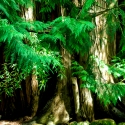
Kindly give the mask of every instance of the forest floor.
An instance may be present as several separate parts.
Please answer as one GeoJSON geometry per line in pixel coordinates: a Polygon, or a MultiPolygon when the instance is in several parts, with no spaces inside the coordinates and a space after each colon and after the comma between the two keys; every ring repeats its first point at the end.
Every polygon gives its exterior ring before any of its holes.
{"type": "Polygon", "coordinates": [[[0,123],[0,125],[22,125],[21,121],[13,121],[1,120],[0,123]]]}
{"type": "Polygon", "coordinates": [[[14,120],[2,120],[1,118],[0,122],[0,125],[32,125],[32,122],[34,125],[34,121],[31,120],[31,117],[25,116],[26,117],[22,117],[18,119],[14,120]]]}

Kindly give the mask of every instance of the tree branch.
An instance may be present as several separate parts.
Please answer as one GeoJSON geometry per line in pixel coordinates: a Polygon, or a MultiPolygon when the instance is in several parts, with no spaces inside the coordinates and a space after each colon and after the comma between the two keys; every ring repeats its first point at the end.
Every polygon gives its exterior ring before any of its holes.
{"type": "Polygon", "coordinates": [[[100,15],[104,14],[104,13],[114,9],[116,9],[120,8],[125,7],[125,4],[120,4],[119,6],[108,9],[106,9],[102,11],[95,13],[89,13],[89,17],[90,16],[93,18],[100,15]]]}
{"type": "MultiPolygon", "coordinates": [[[[104,14],[104,13],[114,9],[116,9],[120,8],[125,7],[125,4],[120,4],[119,6],[115,7],[109,9],[109,8],[99,12],[95,13],[88,13],[84,18],[92,16],[90,17],[95,18],[97,16],[104,14]]],[[[50,28],[49,28],[45,30],[37,31],[30,29],[25,29],[29,32],[38,33],[38,34],[49,33],[52,28],[51,26],[50,28]]],[[[78,13],[78,15],[79,15],[79,14],[78,13]]],[[[78,16],[77,15],[77,17],[78,17],[78,16]]]]}

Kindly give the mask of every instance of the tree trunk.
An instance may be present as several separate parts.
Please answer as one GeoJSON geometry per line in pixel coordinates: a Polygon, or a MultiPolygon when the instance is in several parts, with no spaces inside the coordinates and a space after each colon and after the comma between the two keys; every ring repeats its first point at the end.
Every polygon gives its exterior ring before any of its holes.
{"type": "MultiPolygon", "coordinates": [[[[87,120],[91,122],[94,120],[94,103],[91,91],[86,88],[82,88],[80,87],[82,83],[83,84],[84,84],[81,79],[77,80],[80,82],[78,82],[79,84],[80,98],[80,111],[82,119],[83,120],[87,120]]],[[[88,58],[87,54],[83,56],[82,57],[80,53],[79,56],[79,61],[78,61],[80,65],[82,65],[84,68],[85,70],[88,66],[88,64],[87,60],[88,62],[87,58],[88,58]]]]}
{"type": "MultiPolygon", "coordinates": [[[[94,55],[96,57],[100,60],[104,61],[105,64],[109,64],[111,60],[111,57],[115,56],[116,52],[116,46],[115,35],[113,41],[111,41],[111,40],[107,33],[106,28],[106,21],[107,21],[105,17],[105,15],[106,13],[103,14],[98,16],[93,20],[96,26],[95,30],[92,34],[92,37],[93,45],[91,49],[90,54],[94,55]]],[[[95,65],[94,71],[96,76],[96,80],[97,79],[101,82],[107,83],[109,82],[114,83],[114,79],[113,79],[112,75],[111,75],[107,73],[107,69],[101,68],[101,65],[99,65],[95,63],[95,64],[94,67],[95,65]]],[[[107,7],[105,2],[102,0],[98,0],[99,5],[101,5],[101,7],[96,7],[98,6],[93,7],[95,8],[95,13],[105,10],[102,8],[106,8],[107,7]]],[[[114,6],[116,4],[115,2],[114,6]]],[[[109,6],[110,8],[110,5],[109,6]]]]}
{"type": "MultiPolygon", "coordinates": [[[[26,95],[27,101],[29,108],[30,112],[29,110],[29,116],[31,117],[25,117],[25,120],[28,120],[33,118],[36,114],[38,109],[39,101],[39,94],[38,83],[37,76],[33,73],[35,73],[35,71],[33,68],[32,74],[28,77],[26,79],[26,88],[25,92],[26,90],[26,95]]],[[[23,12],[22,10],[22,14],[21,14],[24,19],[28,21],[32,21],[35,20],[35,12],[33,8],[34,7],[28,7],[30,8],[25,9],[27,8],[22,8],[23,12]]],[[[28,44],[27,41],[26,43],[28,44]]]]}
{"type": "MultiPolygon", "coordinates": [[[[26,80],[22,81],[21,85],[22,89],[17,89],[14,93],[12,97],[8,97],[7,95],[3,93],[1,99],[2,97],[0,105],[1,109],[0,112],[1,112],[3,116],[2,118],[9,119],[17,118],[21,117],[24,117],[24,118],[24,120],[28,120],[35,116],[37,112],[39,101],[39,96],[38,83],[37,76],[32,73],[29,77],[26,78],[26,80]],[[23,116],[27,116],[29,117],[25,117],[23,116]]],[[[34,11],[32,7],[28,7],[30,8],[21,8],[22,11],[21,11],[20,15],[26,20],[31,21],[35,19],[34,11]]],[[[3,64],[4,62],[4,61],[3,57],[1,57],[2,61],[2,63],[0,60],[0,64],[3,64]]],[[[4,55],[0,55],[1,56],[3,56],[4,55]]]]}
{"type": "MultiPolygon", "coordinates": [[[[94,31],[92,33],[92,37],[93,45],[91,49],[90,54],[91,54],[98,58],[98,60],[104,61],[104,63],[109,64],[112,56],[115,55],[115,41],[109,42],[108,35],[107,35],[105,27],[106,27],[106,19],[104,14],[103,14],[94,18],[93,21],[95,23],[96,27],[94,31]],[[109,47],[112,43],[112,47],[109,48],[109,47]],[[112,49],[114,50],[111,50],[112,49]]],[[[106,83],[111,82],[109,83],[114,83],[114,81],[113,77],[109,74],[108,75],[107,69],[101,68],[101,65],[96,63],[97,62],[90,62],[92,63],[94,67],[93,70],[95,77],[98,81],[98,82],[102,83],[106,83]]],[[[95,101],[95,106],[96,104],[95,111],[95,118],[102,118],[107,117],[107,115],[109,111],[109,107],[107,105],[106,107],[102,104],[98,98],[96,98],[95,101]],[[107,113],[106,115],[105,117],[104,112],[108,112],[107,113]],[[99,112],[100,108],[103,113],[99,112]]],[[[102,11],[104,10],[102,9],[107,7],[104,1],[102,0],[97,0],[99,4],[102,7],[95,6],[94,8],[95,12],[94,13],[102,11]]],[[[108,117],[111,117],[111,113],[110,116],[108,117]]]]}
{"type": "Polygon", "coordinates": [[[57,87],[55,94],[55,96],[50,100],[49,100],[44,108],[41,113],[37,120],[38,123],[42,123],[45,124],[49,122],[50,121],[54,122],[56,124],[67,123],[70,119],[71,115],[69,114],[72,114],[72,108],[73,108],[71,104],[72,102],[71,94],[70,90],[71,86],[71,73],[70,69],[71,61],[71,57],[69,53],[64,49],[63,48],[61,52],[62,56],[62,61],[65,67],[65,76],[67,76],[62,79],[62,81],[59,77],[56,84],[56,89],[57,87]]]}
{"type": "Polygon", "coordinates": [[[25,94],[26,93],[25,97],[26,95],[26,100],[25,100],[27,103],[27,108],[29,109],[28,113],[30,117],[25,117],[25,120],[28,120],[33,118],[36,114],[38,109],[39,101],[39,96],[38,83],[37,76],[33,74],[31,75],[30,76],[26,78],[26,82],[25,87],[26,85],[25,89],[26,87],[25,92],[26,90],[25,94]]]}
{"type": "MultiPolygon", "coordinates": [[[[106,64],[110,64],[111,60],[112,57],[116,55],[116,35],[115,33],[113,38],[112,38],[107,34],[106,27],[107,24],[106,23],[107,21],[105,17],[108,12],[105,12],[105,13],[96,17],[95,18],[93,21],[95,23],[96,27],[94,31],[93,33],[92,31],[92,37],[93,45],[91,49],[90,54],[94,55],[94,57],[98,58],[98,60],[102,61],[106,64]]],[[[123,111],[122,113],[123,110],[119,110],[118,104],[115,106],[112,104],[105,106],[102,104],[98,98],[96,98],[95,101],[95,106],[96,104],[95,111],[95,118],[99,118],[110,117],[110,118],[123,120],[125,115],[123,111]]],[[[93,70],[95,77],[98,81],[98,82],[103,83],[110,83],[114,84],[115,83],[114,79],[112,75],[108,73],[107,69],[102,67],[98,62],[94,61],[95,62],[90,62],[92,63],[94,67],[93,70]]],[[[100,6],[101,7],[97,6],[94,7],[95,13],[102,11],[108,7],[109,8],[111,8],[117,5],[117,0],[115,0],[112,4],[108,5],[102,0],[97,0],[100,6]]],[[[112,17],[112,22],[115,21],[113,15],[112,17]]],[[[100,91],[101,93],[101,90],[100,91]]]]}
{"type": "Polygon", "coordinates": [[[74,101],[75,113],[77,121],[79,121],[79,117],[81,117],[80,114],[80,95],[78,83],[77,77],[72,77],[72,86],[74,101]]]}
{"type": "MultiPolygon", "coordinates": [[[[78,79],[79,92],[80,96],[79,94],[80,104],[79,113],[77,115],[77,121],[86,120],[90,121],[90,122],[94,120],[94,109],[93,98],[91,92],[91,91],[86,88],[82,88],[80,87],[82,83],[81,79],[78,79]]],[[[88,59],[87,54],[83,57],[82,55],[81,57],[82,53],[79,53],[78,55],[78,59],[76,59],[79,63],[81,65],[85,68],[83,69],[86,69],[88,65],[86,64],[88,64],[87,59],[87,57],[88,59]]],[[[72,2],[74,2],[76,6],[81,6],[81,7],[83,6],[85,1],[83,0],[81,1],[75,0],[72,2]]],[[[77,105],[79,105],[78,100],[77,98],[77,105]]]]}

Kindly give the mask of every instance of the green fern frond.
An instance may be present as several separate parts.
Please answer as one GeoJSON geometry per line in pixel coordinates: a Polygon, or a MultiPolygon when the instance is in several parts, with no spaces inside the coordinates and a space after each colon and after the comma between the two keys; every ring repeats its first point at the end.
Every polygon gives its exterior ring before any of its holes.
{"type": "Polygon", "coordinates": [[[4,26],[0,26],[0,36],[1,34],[0,42],[3,42],[8,41],[10,44],[10,41],[14,38],[12,37],[17,37],[21,39],[23,39],[23,34],[22,34],[15,30],[14,26],[12,25],[6,25],[4,26]]]}
{"type": "MultiPolygon", "coordinates": [[[[47,40],[48,44],[53,45],[54,45],[55,42],[55,46],[59,46],[57,44],[58,41],[60,41],[60,44],[70,52],[79,52],[84,50],[88,51],[88,50],[92,44],[91,43],[90,39],[89,32],[90,31],[94,28],[94,26],[91,22],[87,21],[77,20],[73,18],[67,17],[59,17],[53,21],[48,23],[48,28],[47,26],[46,29],[47,31],[47,27],[49,32],[47,33],[40,34],[38,35],[40,40],[41,40],[41,43],[45,43],[47,40]],[[50,26],[51,29],[49,29],[50,26]]],[[[86,52],[81,52],[84,53],[86,52]]]]}
{"type": "Polygon", "coordinates": [[[24,45],[24,40],[26,36],[30,39],[28,40],[33,40],[33,38],[31,34],[24,28],[28,28],[26,27],[29,26],[31,27],[33,25],[25,24],[23,26],[25,27],[21,27],[19,24],[17,29],[17,24],[16,25],[12,25],[6,24],[5,26],[3,25],[0,26],[0,36],[1,34],[0,42],[4,42],[6,43],[5,50],[5,54],[6,60],[12,63],[12,64],[17,62],[18,66],[18,67],[20,70],[24,70],[29,72],[32,71],[33,66],[36,65],[39,67],[45,68],[43,69],[47,71],[49,70],[49,66],[52,62],[53,60],[54,64],[56,61],[56,65],[55,63],[54,66],[58,66],[58,68],[61,64],[56,60],[56,58],[51,56],[51,54],[49,55],[43,56],[37,53],[34,49],[29,46],[25,44],[24,45]]]}
{"type": "MultiPolygon", "coordinates": [[[[72,72],[73,72],[72,74],[76,76],[82,80],[82,84],[81,87],[87,88],[93,92],[97,94],[97,95],[100,99],[105,105],[112,103],[115,105],[116,105],[117,101],[121,99],[121,97],[125,95],[125,88],[124,90],[125,84],[123,82],[119,82],[115,84],[110,83],[106,84],[108,83],[101,83],[98,79],[94,79],[96,78],[92,76],[94,75],[92,75],[85,70],[84,69],[83,67],[76,62],[73,62],[72,65],[72,72]]],[[[124,67],[122,71],[124,73],[122,74],[121,72],[121,75],[125,74],[124,71],[124,67]]],[[[111,71],[110,67],[109,68],[111,71]]]]}
{"type": "Polygon", "coordinates": [[[84,10],[86,10],[86,12],[89,8],[90,10],[90,8],[93,4],[95,1],[93,0],[86,0],[84,4],[84,8],[83,6],[84,10]]]}
{"type": "Polygon", "coordinates": [[[5,14],[6,14],[7,17],[9,17],[9,14],[7,10],[4,6],[5,5],[0,4],[0,10],[5,14]]]}
{"type": "Polygon", "coordinates": [[[85,15],[89,15],[88,11],[92,6],[94,4],[95,0],[86,0],[83,6],[81,11],[80,12],[80,16],[79,14],[80,19],[83,19],[87,16],[85,15]]]}

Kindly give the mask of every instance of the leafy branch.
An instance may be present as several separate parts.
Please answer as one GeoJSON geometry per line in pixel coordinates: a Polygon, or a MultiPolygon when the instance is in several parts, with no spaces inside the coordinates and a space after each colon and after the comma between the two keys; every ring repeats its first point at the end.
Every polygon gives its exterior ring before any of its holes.
{"type": "MultiPolygon", "coordinates": [[[[112,83],[106,83],[102,82],[96,78],[95,79],[94,75],[91,74],[84,69],[83,66],[79,65],[77,62],[73,62],[72,65],[72,70],[73,74],[71,75],[75,76],[74,75],[81,79],[82,80],[82,84],[81,87],[87,88],[93,92],[94,93],[96,93],[99,98],[104,104],[105,105],[112,103],[115,105],[116,105],[118,99],[119,100],[121,101],[121,97],[125,95],[125,88],[124,90],[125,84],[123,82],[119,82],[114,84],[112,83]]],[[[114,70],[113,71],[114,73],[114,70]]]]}

